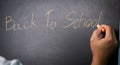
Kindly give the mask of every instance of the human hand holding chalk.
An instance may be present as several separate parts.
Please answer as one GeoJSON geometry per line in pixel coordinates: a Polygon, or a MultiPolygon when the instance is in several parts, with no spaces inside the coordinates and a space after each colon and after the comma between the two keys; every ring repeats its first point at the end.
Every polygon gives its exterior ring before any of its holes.
{"type": "Polygon", "coordinates": [[[107,25],[97,25],[97,28],[93,33],[90,39],[90,44],[93,57],[92,62],[92,64],[90,65],[107,65],[107,61],[113,52],[117,47],[118,46],[117,41],[114,30],[109,26],[107,25]],[[103,35],[104,33],[104,37],[100,37],[103,35]]]}

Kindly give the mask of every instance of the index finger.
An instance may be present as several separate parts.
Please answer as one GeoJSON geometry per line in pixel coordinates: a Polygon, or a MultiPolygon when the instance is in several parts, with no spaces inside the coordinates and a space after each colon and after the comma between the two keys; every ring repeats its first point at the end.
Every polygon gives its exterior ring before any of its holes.
{"type": "Polygon", "coordinates": [[[112,28],[110,26],[106,25],[101,25],[105,30],[105,38],[111,38],[112,36],[112,28]]]}

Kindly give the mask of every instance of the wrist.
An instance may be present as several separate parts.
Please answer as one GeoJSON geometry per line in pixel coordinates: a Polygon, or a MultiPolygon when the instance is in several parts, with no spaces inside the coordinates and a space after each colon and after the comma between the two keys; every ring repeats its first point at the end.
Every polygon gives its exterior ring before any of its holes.
{"type": "Polygon", "coordinates": [[[93,57],[91,65],[107,65],[107,59],[106,58],[98,57],[93,56],[93,57]]]}

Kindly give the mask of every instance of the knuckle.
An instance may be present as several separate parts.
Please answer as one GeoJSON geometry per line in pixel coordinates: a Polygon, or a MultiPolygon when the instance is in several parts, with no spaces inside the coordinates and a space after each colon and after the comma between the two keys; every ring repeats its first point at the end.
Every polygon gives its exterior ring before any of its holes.
{"type": "Polygon", "coordinates": [[[111,37],[107,38],[108,43],[109,42],[112,42],[113,41],[112,37],[111,37]]]}

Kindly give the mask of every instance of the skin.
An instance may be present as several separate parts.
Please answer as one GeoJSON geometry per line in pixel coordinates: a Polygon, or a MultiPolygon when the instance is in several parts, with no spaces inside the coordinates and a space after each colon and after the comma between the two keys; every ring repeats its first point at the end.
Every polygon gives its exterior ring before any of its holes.
{"type": "Polygon", "coordinates": [[[108,59],[109,59],[111,55],[117,47],[118,46],[117,42],[118,43],[116,38],[114,30],[109,26],[107,25],[98,25],[100,26],[96,28],[98,29],[94,30],[94,33],[93,31],[92,35],[90,39],[90,43],[92,54],[93,56],[91,65],[107,65],[108,61],[108,59]],[[104,30],[104,31],[101,30],[105,29],[104,30]]]}

